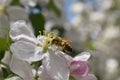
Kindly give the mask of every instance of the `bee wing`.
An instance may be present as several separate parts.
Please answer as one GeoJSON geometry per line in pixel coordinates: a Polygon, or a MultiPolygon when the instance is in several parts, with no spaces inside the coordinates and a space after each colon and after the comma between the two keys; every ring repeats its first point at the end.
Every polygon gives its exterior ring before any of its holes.
{"type": "Polygon", "coordinates": [[[69,43],[72,42],[71,40],[63,38],[63,40],[69,43]]]}

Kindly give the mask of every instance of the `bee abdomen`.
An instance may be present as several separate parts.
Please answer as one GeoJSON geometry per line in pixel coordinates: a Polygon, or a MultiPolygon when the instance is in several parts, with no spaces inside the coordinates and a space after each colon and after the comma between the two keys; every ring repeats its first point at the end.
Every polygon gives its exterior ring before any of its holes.
{"type": "Polygon", "coordinates": [[[72,51],[72,50],[71,46],[66,46],[63,48],[63,52],[67,53],[71,53],[72,51]]]}

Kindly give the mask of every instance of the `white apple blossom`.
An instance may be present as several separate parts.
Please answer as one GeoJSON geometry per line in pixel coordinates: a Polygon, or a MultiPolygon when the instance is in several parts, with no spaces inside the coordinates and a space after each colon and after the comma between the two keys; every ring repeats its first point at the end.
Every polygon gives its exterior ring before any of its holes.
{"type": "Polygon", "coordinates": [[[60,55],[62,54],[64,54],[60,51],[53,52],[51,49],[50,54],[46,55],[45,59],[43,61],[43,66],[45,69],[48,75],[54,79],[52,80],[69,80],[69,69],[65,59],[63,59],[65,58],[60,55]]]}
{"type": "Polygon", "coordinates": [[[73,58],[58,50],[50,44],[51,39],[52,35],[53,34],[44,35],[40,35],[36,38],[33,33],[32,31],[25,22],[26,21],[20,20],[16,22],[11,24],[10,29],[10,35],[11,39],[16,43],[13,43],[10,47],[12,54],[13,52],[13,57],[10,66],[11,71],[17,74],[25,80],[33,80],[38,76],[37,78],[41,80],[69,80],[70,76],[74,77],[75,80],[96,80],[96,79],[93,74],[89,74],[89,65],[87,61],[89,59],[90,55],[88,52],[84,52],[77,56],[73,58]],[[42,60],[42,69],[41,67],[36,71],[36,75],[35,76],[32,72],[33,69],[28,62],[38,61],[41,60],[42,60]]]}
{"type": "MultiPolygon", "coordinates": [[[[50,38],[51,35],[49,33],[48,36],[41,36],[42,35],[38,36],[38,38],[36,38],[33,33],[29,28],[28,25],[24,21],[20,20],[16,22],[11,24],[11,27],[10,27],[11,29],[10,29],[10,36],[11,38],[15,43],[11,44],[10,49],[13,54],[13,55],[18,61],[17,63],[15,62],[16,60],[15,61],[13,60],[11,61],[10,67],[12,71],[17,74],[23,78],[26,78],[25,75],[28,74],[29,76],[27,78],[29,77],[30,78],[32,75],[31,74],[32,72],[29,73],[25,73],[29,71],[25,71],[24,68],[21,69],[21,67],[18,67],[21,66],[22,64],[24,64],[24,66],[28,66],[26,68],[29,67],[30,65],[27,65],[26,60],[27,62],[39,61],[39,60],[43,60],[43,65],[46,71],[46,70],[48,75],[50,75],[51,78],[52,78],[51,80],[53,79],[53,80],[68,80],[69,79],[69,69],[67,64],[66,61],[64,60],[64,57],[60,56],[60,54],[62,54],[62,52],[57,51],[55,48],[49,45],[49,42],[51,38],[50,38]],[[17,64],[19,62],[20,64],[17,64]],[[15,67],[15,64],[17,64],[15,67]],[[16,66],[18,66],[16,67],[16,66]],[[51,73],[51,72],[53,72],[51,73]],[[31,75],[31,76],[30,75],[31,75]]],[[[46,78],[44,78],[42,79],[40,78],[40,80],[47,80],[46,78]]],[[[27,79],[27,80],[33,80],[32,78],[34,77],[31,78],[31,79],[27,79]]],[[[32,70],[29,68],[30,71],[32,70]]],[[[43,77],[47,75],[42,76],[43,77]]],[[[49,78],[48,80],[50,80],[49,78]]],[[[27,70],[27,69],[26,69],[27,70]]],[[[25,79],[26,80],[26,79],[25,79]]]]}
{"type": "Polygon", "coordinates": [[[39,60],[43,57],[42,54],[42,47],[41,49],[38,45],[37,47],[38,42],[37,37],[36,39],[33,33],[26,23],[24,21],[20,20],[21,21],[18,21],[14,23],[12,23],[10,27],[11,27],[10,32],[10,36],[13,41],[14,41],[16,42],[12,44],[10,48],[13,54],[14,55],[18,58],[26,61],[35,61],[39,60]]]}
{"type": "Polygon", "coordinates": [[[78,1],[77,3],[77,1],[75,2],[71,5],[71,11],[76,14],[81,14],[79,13],[83,12],[84,8],[84,4],[78,1]]]}
{"type": "Polygon", "coordinates": [[[8,32],[10,23],[18,20],[24,20],[29,22],[30,23],[28,19],[28,15],[25,11],[25,8],[22,7],[18,5],[16,6],[11,5],[11,2],[12,4],[13,0],[0,0],[0,37],[2,38],[6,38],[8,36],[8,32]]]}

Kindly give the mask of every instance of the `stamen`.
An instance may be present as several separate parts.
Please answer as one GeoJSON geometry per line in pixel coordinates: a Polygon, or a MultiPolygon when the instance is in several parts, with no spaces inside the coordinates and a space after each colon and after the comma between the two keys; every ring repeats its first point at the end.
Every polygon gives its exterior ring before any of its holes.
{"type": "Polygon", "coordinates": [[[41,35],[42,35],[40,30],[39,33],[41,35]]]}
{"type": "Polygon", "coordinates": [[[43,35],[45,36],[44,41],[43,45],[42,43],[43,51],[44,52],[45,52],[49,49],[48,48],[51,44],[51,42],[54,36],[54,34],[55,33],[51,32],[47,34],[47,32],[45,30],[43,35]]]}
{"type": "Polygon", "coordinates": [[[46,36],[47,36],[47,31],[43,30],[43,35],[46,36]]]}

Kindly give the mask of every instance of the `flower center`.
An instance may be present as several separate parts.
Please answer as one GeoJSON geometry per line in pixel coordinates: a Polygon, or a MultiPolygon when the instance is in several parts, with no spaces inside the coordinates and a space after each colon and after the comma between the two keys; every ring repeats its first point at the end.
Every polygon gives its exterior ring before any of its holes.
{"type": "Polygon", "coordinates": [[[51,45],[51,42],[53,38],[53,34],[55,33],[51,32],[46,35],[46,33],[44,33],[44,39],[42,44],[41,42],[41,46],[43,49],[44,54],[45,53],[51,45]]]}
{"type": "Polygon", "coordinates": [[[62,51],[66,53],[68,52],[72,52],[72,49],[69,43],[69,41],[58,36],[55,36],[53,32],[51,32],[46,35],[46,31],[44,34],[44,38],[42,39],[42,43],[38,44],[39,45],[43,48],[43,52],[45,53],[48,49],[58,50],[62,51]]]}

